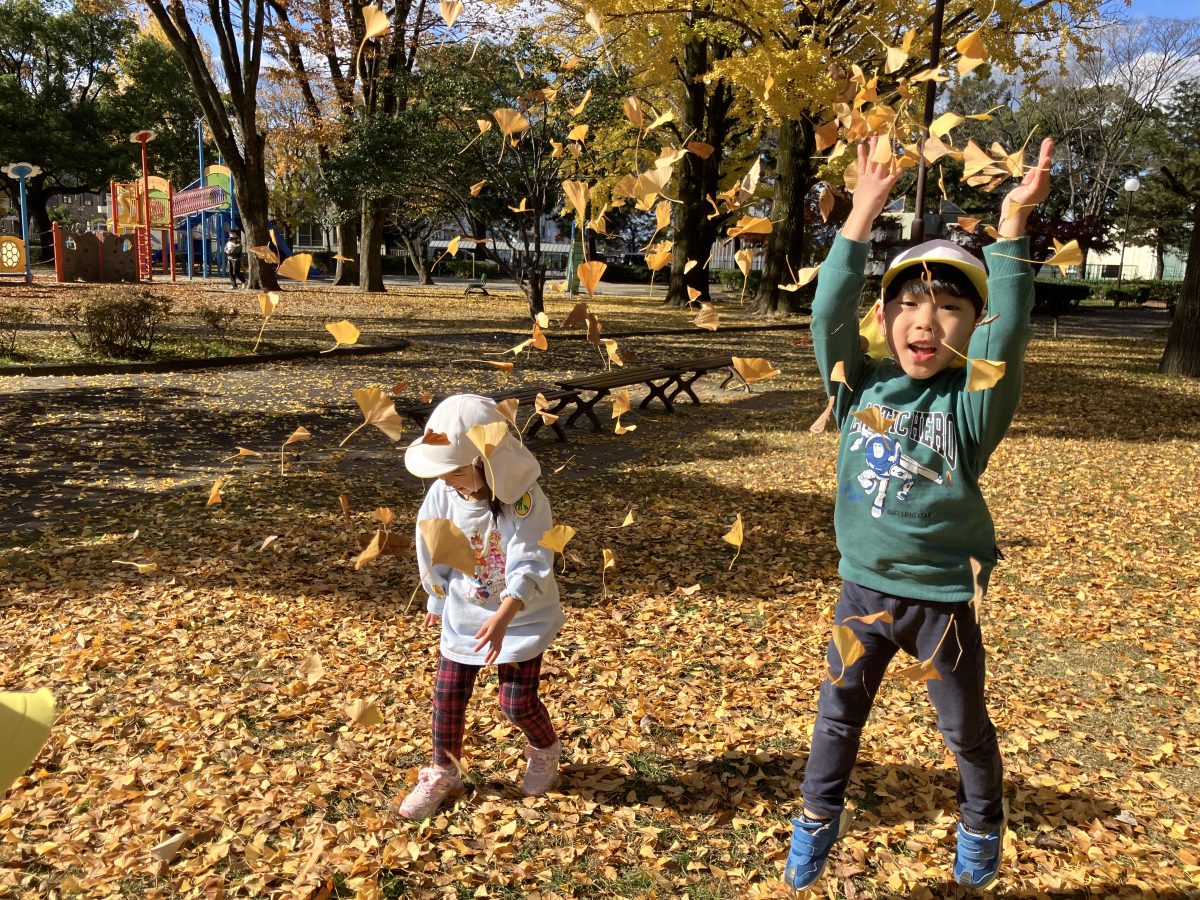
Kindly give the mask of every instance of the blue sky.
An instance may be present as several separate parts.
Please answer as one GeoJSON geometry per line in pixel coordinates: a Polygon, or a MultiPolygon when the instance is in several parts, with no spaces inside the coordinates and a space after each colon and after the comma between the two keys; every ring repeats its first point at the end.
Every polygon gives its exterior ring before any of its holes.
{"type": "Polygon", "coordinates": [[[1200,17],[1200,0],[1132,0],[1131,5],[1126,11],[1129,16],[1134,18],[1150,16],[1164,18],[1195,18],[1200,17]]]}

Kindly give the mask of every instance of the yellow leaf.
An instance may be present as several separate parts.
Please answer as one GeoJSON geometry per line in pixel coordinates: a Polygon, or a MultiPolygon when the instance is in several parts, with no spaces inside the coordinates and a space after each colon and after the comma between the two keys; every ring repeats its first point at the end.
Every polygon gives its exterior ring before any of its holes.
{"type": "Polygon", "coordinates": [[[864,654],[865,648],[852,629],[843,625],[834,625],[832,629],[832,640],[841,660],[842,666],[841,672],[834,679],[832,671],[830,671],[831,680],[836,684],[840,684],[847,669],[864,654]]]}
{"type": "Polygon", "coordinates": [[[307,282],[312,264],[312,255],[307,253],[297,253],[282,262],[276,270],[278,276],[302,282],[307,282]]]}
{"type": "Polygon", "coordinates": [[[631,408],[631,402],[628,389],[623,389],[613,396],[613,401],[611,415],[610,417],[615,419],[629,412],[631,408]]]}
{"type": "Polygon", "coordinates": [[[578,224],[581,230],[586,220],[586,210],[588,202],[588,184],[583,181],[566,180],[562,182],[562,187],[567,200],[575,211],[578,224]]]}
{"type": "Polygon", "coordinates": [[[732,365],[738,373],[746,382],[750,383],[772,377],[780,373],[780,369],[774,368],[766,358],[752,358],[732,357],[732,365]]]}
{"type": "Polygon", "coordinates": [[[727,236],[731,238],[748,234],[761,235],[771,234],[773,226],[770,220],[764,217],[744,216],[732,227],[728,229],[727,236]]]}
{"type": "Polygon", "coordinates": [[[616,434],[620,435],[637,430],[637,425],[624,426],[620,419],[617,419],[614,428],[616,434]]]}
{"type": "Polygon", "coordinates": [[[593,296],[607,265],[603,261],[593,260],[579,265],[577,269],[578,278],[589,294],[593,296]]]}
{"type": "Polygon", "coordinates": [[[632,525],[634,522],[632,507],[628,512],[625,518],[619,527],[626,527],[632,525]]]}
{"type": "Polygon", "coordinates": [[[960,76],[967,74],[986,62],[986,59],[963,56],[958,59],[956,66],[957,71],[960,76]]]}
{"type": "Polygon", "coordinates": [[[851,621],[859,621],[865,624],[872,624],[878,621],[889,623],[893,622],[893,616],[887,610],[861,616],[848,616],[842,620],[842,624],[851,621]]]}
{"type": "Polygon", "coordinates": [[[748,278],[752,266],[753,258],[753,251],[748,248],[744,248],[737,251],[734,255],[735,263],[744,276],[744,278],[748,278]]]}
{"type": "Polygon", "coordinates": [[[455,22],[464,9],[464,6],[461,0],[440,0],[439,7],[439,11],[442,18],[446,24],[447,28],[453,28],[455,22]]]}
{"type": "Polygon", "coordinates": [[[957,225],[964,231],[969,234],[974,232],[981,222],[981,218],[961,216],[957,220],[957,225]]]}
{"type": "Polygon", "coordinates": [[[671,261],[672,255],[672,247],[671,242],[664,242],[665,246],[646,255],[644,259],[647,267],[652,271],[656,272],[662,269],[671,261]]]}
{"type": "Polygon", "coordinates": [[[516,416],[520,401],[516,398],[507,398],[496,403],[496,408],[498,413],[515,428],[519,428],[516,416]]]}
{"type": "Polygon", "coordinates": [[[378,428],[390,439],[394,441],[400,437],[404,428],[404,423],[395,408],[394,401],[377,387],[353,389],[353,397],[365,417],[362,426],[373,425],[378,428]]]}
{"type": "Polygon", "coordinates": [[[344,710],[347,717],[357,725],[364,727],[370,727],[384,724],[384,720],[380,711],[374,703],[365,700],[359,699],[344,710]]]}
{"type": "Polygon", "coordinates": [[[685,275],[698,265],[698,260],[688,260],[685,264],[683,271],[685,275]]]}
{"type": "Polygon", "coordinates": [[[216,479],[211,488],[209,496],[206,505],[210,507],[222,503],[222,495],[220,490],[227,479],[223,476],[216,479]]]}
{"type": "Polygon", "coordinates": [[[886,418],[879,407],[872,406],[852,412],[852,416],[857,419],[877,434],[884,435],[896,421],[896,418],[886,418]]]}
{"type": "Polygon", "coordinates": [[[348,319],[333,323],[327,323],[325,327],[335,340],[335,347],[339,345],[351,345],[356,344],[361,333],[348,319]]]}
{"type": "Polygon", "coordinates": [[[588,88],[579,104],[571,109],[570,113],[572,117],[579,116],[584,110],[592,95],[592,89],[588,88]]]}
{"type": "Polygon", "coordinates": [[[906,678],[920,683],[942,679],[933,663],[933,659],[931,658],[892,672],[892,676],[906,678]]]}
{"type": "Polygon", "coordinates": [[[838,359],[832,368],[829,378],[831,382],[837,382],[845,384],[850,388],[846,378],[844,361],[838,359]]]}
{"type": "Polygon", "coordinates": [[[293,443],[309,440],[312,436],[310,432],[304,427],[300,426],[286,439],[283,445],[285,447],[293,443]]]}
{"type": "Polygon", "coordinates": [[[714,331],[719,328],[719,314],[715,306],[710,303],[705,303],[701,305],[701,310],[692,322],[699,327],[714,331]]]}
{"type": "Polygon", "coordinates": [[[976,29],[957,42],[955,47],[960,56],[973,58],[983,61],[989,57],[981,36],[981,29],[976,29]]]}
{"type": "Polygon", "coordinates": [[[575,528],[564,525],[556,525],[545,532],[539,541],[539,545],[559,554],[563,553],[565,547],[576,534],[575,528]]]}
{"type": "Polygon", "coordinates": [[[471,197],[478,197],[483,188],[487,183],[486,179],[475,183],[469,189],[471,197]]]}
{"type": "Polygon", "coordinates": [[[517,207],[510,206],[508,207],[511,211],[517,214],[521,214],[532,211],[527,205],[527,198],[523,197],[517,207]]]}
{"type": "Polygon", "coordinates": [[[832,146],[837,142],[839,127],[838,121],[836,119],[817,127],[814,134],[815,140],[815,150],[819,153],[832,146]]]}
{"type": "Polygon", "coordinates": [[[461,235],[456,235],[447,244],[446,254],[452,256],[452,257],[456,255],[460,248],[461,235]]]}
{"type": "Polygon", "coordinates": [[[589,8],[585,16],[585,21],[588,25],[598,36],[602,36],[601,25],[601,18],[599,12],[593,8],[589,8]]]}
{"type": "Polygon", "coordinates": [[[131,561],[114,560],[114,564],[126,565],[133,566],[139,574],[148,574],[157,571],[159,568],[158,564],[153,562],[147,563],[143,563],[131,561]]]}
{"type": "Polygon", "coordinates": [[[380,8],[373,6],[365,6],[362,10],[365,28],[364,40],[378,37],[390,30],[391,23],[388,17],[380,8]]]}
{"type": "Polygon", "coordinates": [[[613,339],[601,339],[604,345],[610,362],[615,365],[620,366],[624,366],[624,361],[619,354],[618,349],[618,342],[613,339]]]}
{"type": "Polygon", "coordinates": [[[729,568],[731,570],[739,555],[743,545],[744,535],[742,516],[738,513],[733,524],[728,532],[722,536],[723,540],[737,548],[734,556],[730,563],[729,568]]]}
{"type": "Polygon", "coordinates": [[[383,530],[377,530],[372,539],[368,544],[354,560],[353,564],[355,570],[359,570],[369,562],[378,557],[381,553],[385,536],[383,530]]]}
{"type": "Polygon", "coordinates": [[[568,140],[581,142],[586,140],[590,126],[586,123],[573,126],[566,136],[568,140]]]}
{"type": "Polygon", "coordinates": [[[269,245],[250,247],[250,252],[263,262],[272,265],[279,265],[279,259],[276,253],[271,249],[269,245]]]}
{"type": "Polygon", "coordinates": [[[878,302],[867,311],[859,323],[859,330],[860,338],[865,341],[864,353],[874,359],[884,359],[890,356],[890,352],[885,335],[879,324],[879,318],[877,314],[878,302]]]}
{"type": "Polygon", "coordinates": [[[713,146],[707,143],[698,141],[688,141],[685,146],[687,150],[703,160],[707,160],[712,155],[715,150],[713,146]]]}
{"type": "Polygon", "coordinates": [[[952,129],[963,123],[963,117],[952,112],[946,112],[941,115],[931,123],[929,128],[930,134],[944,140],[952,129]]]}
{"type": "Polygon", "coordinates": [[[491,423],[474,425],[467,432],[467,437],[485,459],[489,459],[495,450],[509,434],[507,422],[492,422],[491,423]]]}
{"type": "Polygon", "coordinates": [[[687,286],[687,290],[689,297],[689,302],[693,303],[697,302],[698,298],[702,296],[702,291],[691,286],[687,286]]]}
{"type": "Polygon", "coordinates": [[[529,128],[530,123],[517,109],[507,108],[502,108],[494,111],[493,116],[505,136],[510,137],[521,133],[529,128]]]}
{"type": "Polygon", "coordinates": [[[637,96],[631,96],[624,99],[622,106],[625,115],[631,123],[640,128],[644,125],[644,114],[641,101],[637,96]]]}
{"type": "Polygon", "coordinates": [[[615,566],[615,556],[611,550],[606,548],[602,550],[603,568],[606,569],[615,566]]]}
{"type": "Polygon", "coordinates": [[[462,530],[450,519],[438,518],[418,520],[418,529],[425,543],[431,559],[431,565],[446,565],[473,578],[479,563],[478,557],[462,530]]]}
{"type": "Polygon", "coordinates": [[[1003,378],[1007,364],[1003,361],[993,361],[982,359],[970,359],[969,368],[967,391],[972,392],[990,389],[1003,378]]]}
{"type": "Polygon", "coordinates": [[[260,309],[263,316],[269,318],[275,311],[281,299],[279,292],[264,292],[259,294],[260,309]]]}
{"type": "Polygon", "coordinates": [[[1065,277],[1070,266],[1081,265],[1083,260],[1082,253],[1077,241],[1073,239],[1065,244],[1060,243],[1057,239],[1052,239],[1055,249],[1054,254],[1045,263],[1059,267],[1065,277]]]}
{"type": "Polygon", "coordinates": [[[675,116],[673,112],[668,110],[668,111],[658,115],[650,125],[646,129],[647,133],[656,129],[661,126],[675,120],[675,116]]]}

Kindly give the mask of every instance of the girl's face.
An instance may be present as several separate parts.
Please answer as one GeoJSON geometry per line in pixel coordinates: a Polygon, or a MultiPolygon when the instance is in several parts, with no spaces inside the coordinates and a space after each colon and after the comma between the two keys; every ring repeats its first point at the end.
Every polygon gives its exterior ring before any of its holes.
{"type": "Polygon", "coordinates": [[[449,486],[455,490],[465,499],[479,499],[489,493],[484,475],[482,464],[462,466],[440,477],[449,486]]]}
{"type": "Polygon", "coordinates": [[[946,345],[964,353],[977,322],[977,315],[972,301],[946,294],[904,293],[877,308],[877,315],[892,355],[902,370],[913,379],[928,379],[951,365],[957,357],[946,345]]]}

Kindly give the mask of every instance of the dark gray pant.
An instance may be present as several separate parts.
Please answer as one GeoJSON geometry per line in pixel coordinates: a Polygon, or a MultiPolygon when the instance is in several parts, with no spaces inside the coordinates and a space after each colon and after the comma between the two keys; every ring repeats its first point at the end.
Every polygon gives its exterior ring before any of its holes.
{"type": "Polygon", "coordinates": [[[841,657],[831,640],[827,659],[833,675],[822,683],[803,791],[805,807],[821,816],[836,817],[842,812],[846,788],[860,747],[860,737],[885,671],[899,649],[920,660],[932,659],[941,679],[926,681],[943,739],[957,757],[960,779],[958,795],[960,818],[968,828],[988,831],[1003,821],[1003,769],[996,733],[985,706],[985,651],[973,608],[967,604],[912,600],[886,595],[846,581],[835,611],[835,624],[851,627],[866,651],[846,670],[838,686],[831,681],[842,671],[841,657]],[[847,622],[849,616],[867,616],[881,612],[889,613],[893,621],[847,622]]]}

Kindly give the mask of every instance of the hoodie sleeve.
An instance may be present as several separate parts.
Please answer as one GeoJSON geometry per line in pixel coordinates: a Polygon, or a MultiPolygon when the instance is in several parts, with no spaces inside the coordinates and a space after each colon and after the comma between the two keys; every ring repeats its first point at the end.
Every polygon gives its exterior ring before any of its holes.
{"type": "Polygon", "coordinates": [[[440,481],[436,481],[427,492],[417,517],[415,544],[421,584],[427,595],[427,611],[436,615],[442,615],[449,583],[453,570],[446,565],[431,565],[431,556],[418,524],[424,520],[447,517],[447,511],[440,481]]]}
{"type": "Polygon", "coordinates": [[[964,394],[965,422],[976,447],[977,471],[982,472],[991,454],[1007,432],[1019,401],[1023,382],[1023,359],[1032,335],[1030,317],[1033,304],[1033,272],[1029,262],[1030,246],[1028,236],[1019,239],[999,241],[984,249],[989,272],[989,294],[988,315],[996,317],[990,323],[975,330],[968,348],[968,357],[1005,363],[1005,373],[993,388],[964,394]]]}
{"type": "Polygon", "coordinates": [[[546,531],[553,527],[553,519],[548,500],[539,485],[535,484],[529,489],[530,505],[528,513],[524,517],[513,511],[514,529],[506,547],[505,594],[517,597],[524,605],[526,612],[544,603],[557,600],[557,592],[553,574],[554,552],[539,543],[546,531]]]}
{"type": "Polygon", "coordinates": [[[836,397],[835,418],[840,427],[852,404],[854,395],[844,383],[830,381],[832,372],[838,362],[842,362],[849,388],[859,389],[867,366],[867,358],[861,348],[858,324],[858,306],[865,279],[865,271],[870,247],[868,243],[848,239],[839,234],[819,271],[817,288],[812,308],[811,330],[815,355],[827,396],[836,397]]]}

